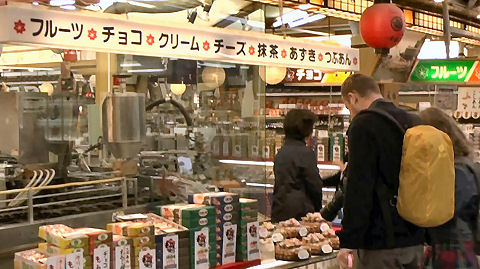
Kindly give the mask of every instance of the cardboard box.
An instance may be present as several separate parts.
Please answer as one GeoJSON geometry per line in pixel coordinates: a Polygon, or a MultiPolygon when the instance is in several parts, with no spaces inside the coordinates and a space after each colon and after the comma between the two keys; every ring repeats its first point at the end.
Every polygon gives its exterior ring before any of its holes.
{"type": "Polygon", "coordinates": [[[329,160],[332,161],[343,161],[344,159],[345,147],[343,134],[339,133],[331,133],[329,143],[330,143],[329,148],[330,156],[329,160]]]}
{"type": "Polygon", "coordinates": [[[123,237],[123,228],[132,224],[134,222],[117,222],[115,223],[108,223],[107,226],[107,230],[111,232],[115,235],[122,235],[123,237]]]}
{"type": "Polygon", "coordinates": [[[231,204],[226,204],[215,206],[215,212],[217,216],[221,215],[238,213],[240,210],[240,203],[229,203],[231,204]]]}
{"type": "Polygon", "coordinates": [[[60,225],[45,225],[39,227],[39,237],[47,242],[57,246],[58,247],[63,249],[74,248],[83,248],[88,246],[88,237],[82,234],[77,233],[71,228],[64,225],[60,225]]]}

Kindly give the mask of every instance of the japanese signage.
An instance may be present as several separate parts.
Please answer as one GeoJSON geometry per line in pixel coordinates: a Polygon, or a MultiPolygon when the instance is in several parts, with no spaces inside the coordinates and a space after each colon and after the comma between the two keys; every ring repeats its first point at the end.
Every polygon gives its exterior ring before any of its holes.
{"type": "Polygon", "coordinates": [[[257,65],[269,65],[311,68],[332,71],[359,71],[359,51],[355,49],[327,45],[305,40],[292,38],[284,39],[280,36],[210,27],[203,27],[188,25],[182,26],[174,25],[170,22],[161,25],[142,23],[127,19],[123,16],[85,11],[67,12],[28,5],[15,4],[0,7],[0,22],[4,27],[4,31],[0,31],[0,42],[32,44],[65,49],[90,50],[107,52],[154,56],[220,61],[257,65]]]}
{"type": "Polygon", "coordinates": [[[283,83],[312,83],[335,84],[342,84],[348,76],[350,76],[353,72],[340,72],[326,73],[322,72],[318,69],[289,68],[288,67],[286,76],[283,81],[283,83]]]}
{"type": "Polygon", "coordinates": [[[460,59],[458,60],[420,60],[415,67],[411,76],[411,81],[418,82],[449,82],[453,83],[476,82],[476,83],[480,82],[480,67],[477,60],[460,59]]]}
{"type": "Polygon", "coordinates": [[[458,118],[462,117],[466,119],[472,117],[476,119],[480,118],[480,88],[464,87],[458,87],[458,99],[457,110],[454,115],[454,116],[458,118]]]}

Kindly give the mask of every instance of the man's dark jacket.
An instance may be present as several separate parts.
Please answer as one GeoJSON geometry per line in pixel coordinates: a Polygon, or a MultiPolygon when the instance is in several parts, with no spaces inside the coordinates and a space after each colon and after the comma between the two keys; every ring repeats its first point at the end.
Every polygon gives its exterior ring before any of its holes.
{"type": "MultiPolygon", "coordinates": [[[[392,205],[391,212],[394,237],[394,246],[387,246],[386,237],[386,228],[376,190],[379,183],[384,184],[390,189],[394,190],[394,182],[398,183],[402,152],[403,140],[403,134],[395,123],[385,117],[369,112],[362,112],[353,119],[348,132],[349,144],[348,183],[346,187],[344,206],[344,217],[342,223],[343,230],[339,233],[342,248],[357,249],[368,249],[372,250],[405,247],[423,244],[424,240],[424,230],[402,219],[392,205]]],[[[370,109],[383,110],[392,116],[406,129],[420,123],[419,117],[411,114],[380,98],[372,104],[370,109]]]]}
{"type": "Polygon", "coordinates": [[[317,165],[317,161],[314,152],[306,147],[305,141],[299,139],[287,138],[285,143],[278,153],[275,158],[274,167],[275,180],[272,209],[272,221],[277,222],[293,218],[300,219],[308,213],[313,212],[317,212],[321,209],[322,203],[322,182],[317,165]]]}

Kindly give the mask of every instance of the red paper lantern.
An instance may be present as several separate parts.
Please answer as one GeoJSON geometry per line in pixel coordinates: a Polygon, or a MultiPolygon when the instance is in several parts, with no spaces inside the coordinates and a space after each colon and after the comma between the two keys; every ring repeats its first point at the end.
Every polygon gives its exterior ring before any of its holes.
{"type": "Polygon", "coordinates": [[[365,43],[371,47],[378,49],[389,49],[397,45],[401,40],[404,34],[405,28],[405,19],[402,10],[393,4],[385,3],[379,3],[367,8],[363,13],[360,20],[360,32],[365,43]]]}
{"type": "Polygon", "coordinates": [[[65,49],[64,52],[64,60],[68,62],[76,62],[77,60],[77,52],[78,51],[74,50],[65,49]]]}

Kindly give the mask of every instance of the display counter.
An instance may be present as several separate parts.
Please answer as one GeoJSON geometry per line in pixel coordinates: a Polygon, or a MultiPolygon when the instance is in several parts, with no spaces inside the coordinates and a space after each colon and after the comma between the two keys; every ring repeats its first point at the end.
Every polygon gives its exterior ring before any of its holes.
{"type": "Polygon", "coordinates": [[[255,266],[249,268],[254,269],[264,269],[275,268],[280,269],[303,268],[312,268],[321,269],[325,269],[338,268],[336,257],[336,253],[323,256],[314,256],[307,260],[303,261],[296,262],[286,261],[279,261],[279,260],[268,262],[262,262],[262,265],[255,266]]]}

